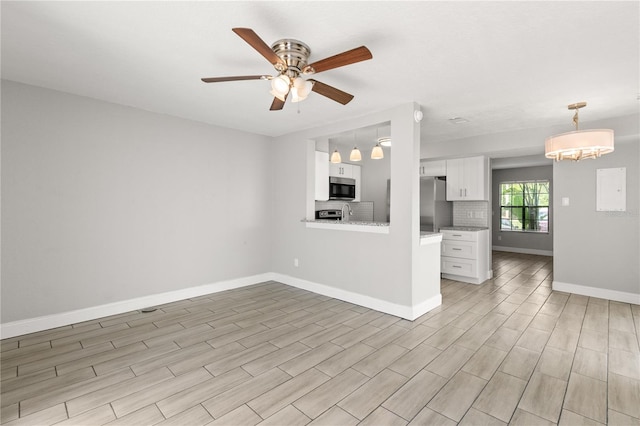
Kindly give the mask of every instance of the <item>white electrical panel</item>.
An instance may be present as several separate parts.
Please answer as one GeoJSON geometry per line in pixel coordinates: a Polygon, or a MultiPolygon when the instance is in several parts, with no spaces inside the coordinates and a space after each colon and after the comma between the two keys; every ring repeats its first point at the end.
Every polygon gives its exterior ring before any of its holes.
{"type": "Polygon", "coordinates": [[[626,211],[626,168],[617,168],[597,169],[596,190],[596,211],[626,211]]]}

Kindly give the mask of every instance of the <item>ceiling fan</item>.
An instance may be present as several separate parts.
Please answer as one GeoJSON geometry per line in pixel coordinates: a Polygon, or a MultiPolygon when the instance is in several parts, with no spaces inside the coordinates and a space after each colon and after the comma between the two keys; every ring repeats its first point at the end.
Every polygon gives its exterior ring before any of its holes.
{"type": "Polygon", "coordinates": [[[353,100],[353,95],[313,79],[304,79],[300,75],[310,75],[370,59],[372,55],[368,48],[361,46],[310,64],[308,62],[311,50],[305,43],[292,39],[282,39],[277,41],[270,47],[250,28],[233,28],[232,30],[272,64],[277,72],[277,76],[265,75],[254,75],[204,78],[200,79],[206,83],[247,80],[270,80],[272,89],[270,93],[275,96],[269,110],[281,110],[289,94],[293,95],[290,101],[297,102],[304,100],[311,91],[315,92],[344,105],[353,100]]]}

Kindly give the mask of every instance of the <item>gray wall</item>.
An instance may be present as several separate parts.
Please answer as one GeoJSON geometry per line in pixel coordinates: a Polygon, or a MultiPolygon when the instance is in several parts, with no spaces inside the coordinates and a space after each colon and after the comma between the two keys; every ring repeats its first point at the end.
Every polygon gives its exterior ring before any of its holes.
{"type": "Polygon", "coordinates": [[[596,160],[589,160],[577,162],[563,162],[554,164],[554,186],[555,222],[554,249],[554,281],[631,293],[640,294],[640,277],[639,273],[640,243],[639,232],[640,154],[638,138],[634,142],[616,143],[615,151],[596,160]],[[627,212],[596,212],[596,170],[600,168],[613,168],[626,167],[627,212]],[[561,197],[569,197],[569,206],[560,206],[561,197]]]}
{"type": "Polygon", "coordinates": [[[539,166],[535,167],[523,167],[508,169],[493,170],[492,175],[492,195],[493,204],[492,208],[493,212],[492,221],[492,245],[507,248],[549,252],[548,254],[552,254],[553,250],[553,230],[554,226],[553,215],[553,201],[550,210],[549,234],[536,233],[518,232],[500,231],[500,196],[499,189],[500,183],[515,181],[540,180],[550,180],[550,199],[552,202],[553,192],[553,166],[539,166]]]}
{"type": "Polygon", "coordinates": [[[12,82],[2,81],[2,323],[94,306],[271,271],[269,243],[271,237],[267,209],[272,191],[269,179],[269,138],[245,133],[12,82]]]}

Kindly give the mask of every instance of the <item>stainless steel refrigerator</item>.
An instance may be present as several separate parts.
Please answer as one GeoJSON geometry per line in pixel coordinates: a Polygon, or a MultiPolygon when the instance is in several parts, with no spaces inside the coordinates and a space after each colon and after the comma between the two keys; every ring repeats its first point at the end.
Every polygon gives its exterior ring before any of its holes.
{"type": "Polygon", "coordinates": [[[439,232],[441,227],[452,226],[453,222],[453,211],[452,202],[446,201],[446,181],[445,177],[424,177],[420,179],[420,231],[439,232]]]}

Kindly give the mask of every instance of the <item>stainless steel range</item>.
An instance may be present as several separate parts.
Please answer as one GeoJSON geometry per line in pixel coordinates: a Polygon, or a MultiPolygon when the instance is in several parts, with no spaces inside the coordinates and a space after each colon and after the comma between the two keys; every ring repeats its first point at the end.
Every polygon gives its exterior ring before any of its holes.
{"type": "Polygon", "coordinates": [[[330,220],[341,220],[342,216],[342,213],[340,209],[327,209],[323,210],[317,210],[315,214],[315,218],[317,219],[330,220]]]}

